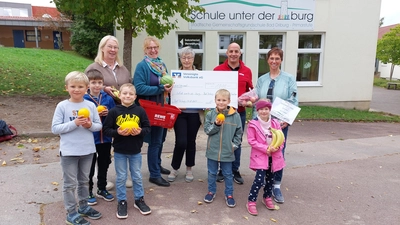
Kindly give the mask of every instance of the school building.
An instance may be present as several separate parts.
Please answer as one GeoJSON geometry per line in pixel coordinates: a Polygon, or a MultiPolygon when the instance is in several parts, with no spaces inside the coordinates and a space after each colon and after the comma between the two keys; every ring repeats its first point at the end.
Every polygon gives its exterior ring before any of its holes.
{"type": "Polygon", "coordinates": [[[0,2],[0,46],[10,47],[25,48],[59,49],[72,50],[70,43],[71,32],[67,29],[71,26],[72,21],[62,18],[62,17],[55,7],[50,7],[32,6],[31,4],[4,2],[0,2]]]}
{"type": "MultiPolygon", "coordinates": [[[[371,0],[367,2],[363,0],[342,1],[334,0],[259,0],[237,1],[200,0],[198,4],[204,7],[205,13],[193,12],[190,16],[196,22],[190,23],[177,16],[179,29],[174,30],[162,39],[159,54],[170,70],[179,69],[178,51],[184,46],[190,46],[196,50],[195,65],[198,70],[211,70],[226,59],[225,52],[230,42],[238,42],[242,49],[242,60],[253,71],[253,84],[257,84],[257,78],[268,71],[268,65],[265,59],[267,51],[276,46],[282,48],[284,52],[284,57],[281,69],[294,75],[297,81],[300,105],[318,105],[369,110],[372,95],[375,60],[380,14],[381,0],[371,0]]],[[[138,62],[143,59],[143,41],[147,34],[143,33],[133,40],[132,62],[133,72],[138,62]]],[[[123,46],[123,31],[116,31],[116,35],[123,46]]]]}

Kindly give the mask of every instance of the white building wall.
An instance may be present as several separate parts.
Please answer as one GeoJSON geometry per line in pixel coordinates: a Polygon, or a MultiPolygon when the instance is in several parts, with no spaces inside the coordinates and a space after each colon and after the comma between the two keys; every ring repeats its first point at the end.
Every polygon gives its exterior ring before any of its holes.
{"type": "MultiPolygon", "coordinates": [[[[380,72],[380,77],[382,78],[386,78],[388,80],[390,77],[391,63],[389,63],[385,64],[380,61],[379,63],[378,72],[380,72]]],[[[400,80],[400,66],[395,66],[394,69],[392,77],[392,80],[400,80]]]]}
{"type": "MultiPolygon", "coordinates": [[[[346,1],[342,0],[316,0],[314,31],[279,31],[275,30],[267,31],[244,31],[238,30],[228,31],[189,31],[187,22],[179,18],[178,30],[172,31],[161,40],[160,56],[166,64],[169,70],[178,69],[177,46],[177,33],[204,34],[204,55],[203,70],[212,70],[218,63],[218,51],[219,34],[240,33],[244,34],[244,63],[253,70],[253,84],[257,83],[258,63],[258,46],[260,34],[283,34],[283,42],[284,60],[282,64],[282,69],[296,76],[297,66],[297,58],[299,34],[323,34],[322,53],[320,64],[320,77],[318,81],[310,82],[303,81],[297,82],[300,105],[320,105],[335,106],[347,108],[368,109],[372,96],[375,56],[380,14],[381,0],[371,0],[367,3],[363,0],[346,1]]],[[[146,34],[142,32],[138,37],[133,39],[132,66],[133,72],[136,65],[144,56],[142,44],[146,34]]],[[[123,43],[123,31],[116,31],[117,38],[123,43]]]]}

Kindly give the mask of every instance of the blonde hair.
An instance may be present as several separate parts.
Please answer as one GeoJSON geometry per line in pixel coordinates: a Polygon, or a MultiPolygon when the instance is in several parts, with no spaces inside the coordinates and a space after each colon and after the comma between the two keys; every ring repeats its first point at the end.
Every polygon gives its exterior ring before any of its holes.
{"type": "Polygon", "coordinates": [[[89,85],[89,80],[87,76],[83,72],[77,71],[73,71],[69,73],[68,73],[66,77],[65,78],[65,85],[67,85],[72,81],[86,83],[84,84],[89,85]]]}
{"type": "Polygon", "coordinates": [[[145,38],[144,41],[143,47],[143,51],[146,52],[148,46],[150,45],[151,41],[153,41],[159,48],[161,47],[160,44],[159,40],[157,38],[150,36],[149,36],[145,38]]]}
{"type": "Polygon", "coordinates": [[[218,95],[219,96],[225,97],[230,100],[230,92],[228,90],[224,89],[220,89],[215,93],[215,97],[216,99],[218,95]]]}
{"type": "MultiPolygon", "coordinates": [[[[119,43],[117,38],[111,35],[106,35],[108,36],[103,37],[100,42],[99,42],[97,55],[94,61],[102,65],[102,64],[104,60],[104,55],[102,50],[105,46],[108,40],[111,40],[116,42],[119,48],[119,43]]],[[[121,67],[123,64],[119,57],[119,56],[117,53],[115,60],[121,67]]]]}
{"type": "Polygon", "coordinates": [[[123,83],[125,84],[121,85],[120,90],[121,93],[122,91],[122,89],[126,87],[132,90],[133,90],[133,91],[136,96],[136,89],[134,85],[130,83],[123,83]]]}

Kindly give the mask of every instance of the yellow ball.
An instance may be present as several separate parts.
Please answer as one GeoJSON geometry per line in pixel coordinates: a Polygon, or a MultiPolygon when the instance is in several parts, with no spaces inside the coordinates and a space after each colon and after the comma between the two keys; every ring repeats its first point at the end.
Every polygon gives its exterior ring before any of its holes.
{"type": "Polygon", "coordinates": [[[81,117],[88,118],[90,116],[90,112],[89,109],[85,108],[81,108],[80,110],[79,108],[78,115],[79,116],[83,116],[81,117]]]}
{"type": "Polygon", "coordinates": [[[129,128],[127,129],[137,128],[139,127],[137,123],[133,121],[125,121],[127,122],[123,122],[120,126],[121,130],[122,128],[123,130],[129,128]]]}
{"type": "Polygon", "coordinates": [[[104,110],[108,108],[107,107],[102,105],[98,105],[100,106],[97,106],[97,110],[99,114],[100,113],[104,110]]]}
{"type": "Polygon", "coordinates": [[[221,121],[224,121],[225,119],[225,118],[224,114],[220,113],[217,115],[217,119],[221,121]]]}

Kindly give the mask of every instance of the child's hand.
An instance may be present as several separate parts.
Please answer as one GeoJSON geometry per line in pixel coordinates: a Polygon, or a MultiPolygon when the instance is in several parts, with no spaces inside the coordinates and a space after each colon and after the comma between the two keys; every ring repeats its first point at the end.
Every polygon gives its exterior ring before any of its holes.
{"type": "Polygon", "coordinates": [[[278,151],[280,147],[279,146],[275,148],[271,146],[268,148],[271,153],[278,151]]]}
{"type": "Polygon", "coordinates": [[[117,131],[119,135],[124,136],[129,136],[131,134],[131,130],[128,128],[124,129],[118,128],[117,131]]]}
{"type": "Polygon", "coordinates": [[[100,115],[98,116],[107,116],[108,114],[108,109],[106,108],[98,114],[100,115]]]}
{"type": "Polygon", "coordinates": [[[134,136],[139,135],[140,134],[142,129],[139,127],[137,128],[132,128],[131,135],[134,136]]]}
{"type": "Polygon", "coordinates": [[[81,126],[86,128],[90,128],[92,124],[90,118],[86,118],[82,116],[78,116],[74,121],[77,126],[81,126]]]}

